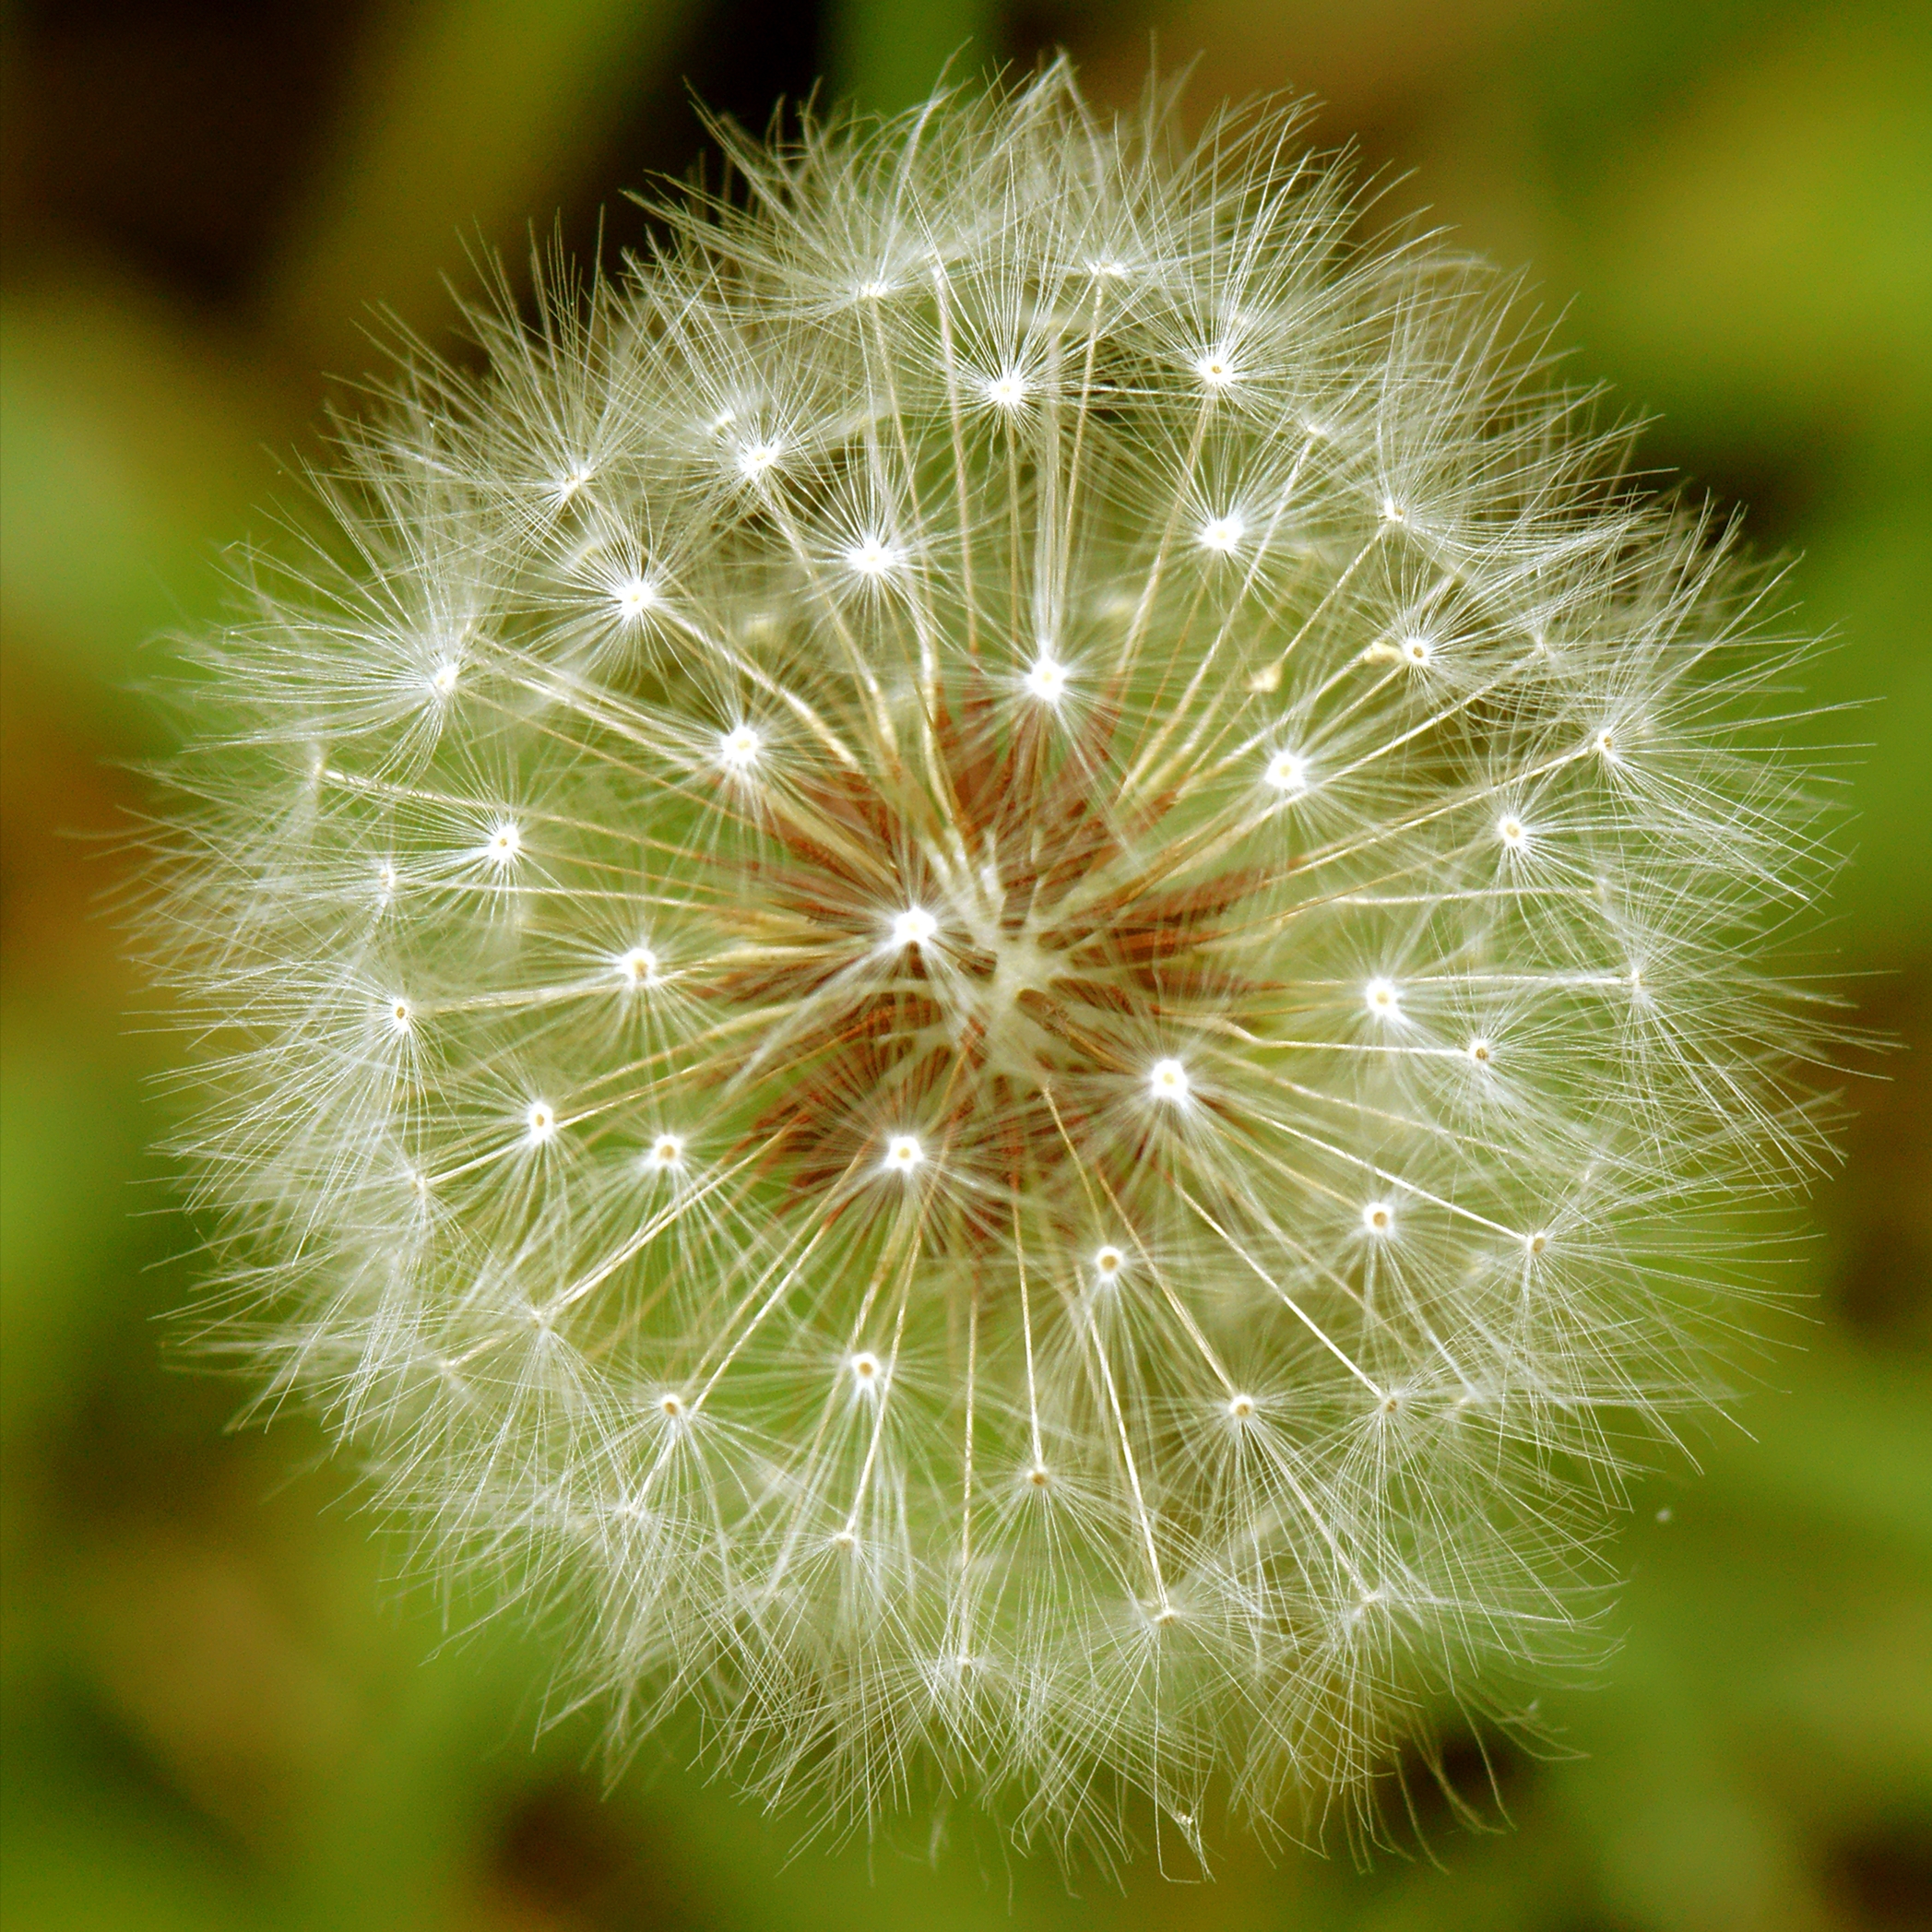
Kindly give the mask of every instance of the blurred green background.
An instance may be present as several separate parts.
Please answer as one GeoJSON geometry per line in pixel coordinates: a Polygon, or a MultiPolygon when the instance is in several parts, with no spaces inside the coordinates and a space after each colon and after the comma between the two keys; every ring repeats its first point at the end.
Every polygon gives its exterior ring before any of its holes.
{"type": "Polygon", "coordinates": [[[4,32],[4,985],[5,1894],[8,1932],[38,1928],[1144,1927],[1515,1927],[1562,1932],[1932,1926],[1932,1120],[1924,1075],[1932,1028],[1932,12],[1877,0],[1149,0],[1147,5],[799,0],[13,0],[4,32]],[[1013,1858],[968,1819],[828,1853],[686,1768],[694,1739],[665,1738],[604,1798],[587,1719],[544,1733],[542,1641],[495,1626],[471,1635],[407,1590],[307,1425],[227,1435],[234,1388],[170,1369],[158,1320],[189,1295],[191,1237],[146,1145],[168,1119],[149,1082],[173,1043],[126,1017],[140,997],[100,904],[126,863],[114,844],[162,729],[141,697],[178,630],[220,610],[219,551],[297,499],[286,466],[372,367],[371,302],[446,342],[467,234],[521,256],[529,220],[610,260],[646,229],[619,190],[695,160],[705,139],[685,89],[755,124],[819,76],[886,110],[918,97],[950,55],[964,73],[1071,46],[1098,96],[1130,98],[1147,65],[1195,58],[1189,105],[1287,85],[1326,101],[1319,128],[1502,265],[1531,267],[1582,380],[1609,377],[1622,408],[1654,415],[1644,459],[1750,511],[1758,547],[1790,553],[1803,623],[1838,640],[1809,683],[1817,705],[1883,702],[1812,719],[1858,816],[1828,945],[1867,1024],[1906,1049],[1860,1061],[1843,1173],[1822,1188],[1788,1284],[1802,1299],[1728,1426],[1636,1488],[1616,1659],[1598,1683],[1547,1701],[1560,1755],[1498,1760],[1500,1807],[1470,1748],[1451,1756],[1495,1831],[1468,1831],[1438,1802],[1372,1865],[1226,1843],[1213,1885],[1167,1885],[1147,1862],[1110,1879],[1013,1858]]]}

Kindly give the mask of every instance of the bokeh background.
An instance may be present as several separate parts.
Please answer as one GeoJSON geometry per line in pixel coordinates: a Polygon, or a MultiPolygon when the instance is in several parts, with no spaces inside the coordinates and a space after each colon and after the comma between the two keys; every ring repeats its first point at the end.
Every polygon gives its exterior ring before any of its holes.
{"type": "Polygon", "coordinates": [[[5,1916],[8,1928],[511,1928],[1486,1927],[1575,1932],[1932,1926],[1932,10],[1894,0],[10,0],[4,34],[4,1466],[5,1916]],[[1547,1701],[1560,1749],[1547,1760],[1450,1753],[1481,1831],[1431,1799],[1373,1862],[1226,1844],[1213,1885],[1168,1885],[1145,1863],[1115,1877],[1013,1858],[968,1820],[828,1850],[688,1768],[696,1738],[663,1738],[606,1797],[588,1718],[544,1731],[542,1638],[447,1615],[409,1589],[307,1424],[228,1434],[236,1390],[169,1364],[164,1317],[191,1293],[193,1237],[148,1145],[166,1126],[168,1036],[129,1017],[141,997],[106,917],[162,724],[145,698],[178,632],[220,611],[222,546],[272,531],[331,399],[352,407],[378,302],[435,344],[454,341],[450,277],[478,242],[522,260],[531,222],[612,262],[647,229],[622,189],[694,164],[707,139],[691,93],[755,125],[821,77],[883,111],[907,104],[957,49],[966,75],[1066,44],[1101,98],[1130,99],[1148,64],[1195,60],[1189,105],[1286,86],[1325,100],[1318,129],[1499,263],[1530,268],[1582,381],[1607,378],[1647,430],[1643,460],[1749,512],[1758,548],[1793,556],[1789,597],[1837,646],[1811,672],[1808,733],[1838,757],[1857,856],[1826,942],[1864,1024],[1897,1043],[1854,1067],[1845,1154],[1786,1273],[1796,1306],[1728,1425],[1637,1486],[1623,1547],[1622,1649],[1599,1682],[1547,1701]]]}

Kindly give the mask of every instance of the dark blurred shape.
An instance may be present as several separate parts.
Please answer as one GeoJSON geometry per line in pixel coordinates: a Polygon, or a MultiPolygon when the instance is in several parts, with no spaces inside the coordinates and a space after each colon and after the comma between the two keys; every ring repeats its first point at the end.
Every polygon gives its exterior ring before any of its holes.
{"type": "MultiPolygon", "coordinates": [[[[287,0],[269,7],[239,0],[30,0],[14,10],[6,73],[5,197],[13,274],[41,243],[100,253],[193,306],[246,311],[287,249],[290,215],[340,129],[373,38],[395,33],[417,11],[367,0],[287,0]]],[[[684,176],[705,148],[705,112],[763,130],[779,100],[795,106],[812,96],[823,61],[824,9],[811,0],[724,0],[688,6],[666,58],[639,69],[618,89],[614,112],[577,127],[561,224],[572,257],[587,261],[602,235],[604,266],[615,269],[624,249],[647,245],[651,224],[622,191],[649,189],[654,175],[684,176]]],[[[505,249],[514,280],[526,271],[520,238],[512,234],[490,238],[505,249]]],[[[542,236],[558,207],[532,205],[519,213],[542,236]]],[[[425,232],[422,246],[437,257],[450,251],[450,235],[425,232]]]]}
{"type": "Polygon", "coordinates": [[[670,1932],[705,1923],[698,1903],[681,1895],[651,1856],[654,1847],[639,1835],[635,1816],[614,1811],[595,1785],[578,1776],[559,1778],[522,1795],[500,1823],[488,1869],[490,1883],[519,1914],[509,1923],[557,1928],[604,1927],[670,1932]]]}
{"type": "Polygon", "coordinates": [[[1932,1924],[1932,1814],[1878,1826],[1840,1844],[1828,1861],[1832,1889],[1853,1914],[1853,1924],[1879,1932],[1922,1932],[1932,1924]]]}
{"type": "Polygon", "coordinates": [[[28,240],[43,229],[118,256],[196,302],[227,303],[243,296],[333,106],[345,65],[376,9],[372,0],[29,0],[13,7],[6,87],[6,179],[9,227],[25,220],[28,240]]]}
{"type": "Polygon", "coordinates": [[[1380,1793],[1382,1828],[1393,1849],[1432,1859],[1441,1846],[1467,1831],[1508,1829],[1515,1809],[1531,1796],[1538,1769],[1535,1760],[1510,1736],[1492,1726],[1481,1730],[1459,1722],[1435,1739],[1432,1747],[1411,1745],[1401,1755],[1380,1793]]]}
{"type": "Polygon", "coordinates": [[[607,273],[618,269],[624,250],[646,248],[653,231],[649,219],[632,196],[652,196],[660,177],[682,178],[700,167],[716,182],[718,157],[707,149],[705,115],[729,119],[756,133],[765,129],[781,102],[789,115],[814,95],[821,65],[824,9],[813,0],[720,0],[697,9],[661,73],[632,94],[583,176],[584,191],[563,213],[563,235],[569,258],[584,264],[597,252],[607,273]]]}

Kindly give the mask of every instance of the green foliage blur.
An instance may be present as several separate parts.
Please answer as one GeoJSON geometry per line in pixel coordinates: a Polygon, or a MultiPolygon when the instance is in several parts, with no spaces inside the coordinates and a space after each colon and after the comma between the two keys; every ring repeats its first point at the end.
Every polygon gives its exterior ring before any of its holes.
{"type": "Polygon", "coordinates": [[[15,0],[3,13],[6,255],[0,366],[4,808],[4,1891],[7,1930],[720,1927],[1498,1927],[1598,1932],[1932,1926],[1932,13],[1879,0],[1212,0],[996,7],[982,0],[848,0],[822,8],[731,0],[443,0],[249,8],[212,0],[15,0]],[[168,663],[167,635],[219,613],[223,544],[272,534],[330,397],[353,406],[378,301],[432,342],[447,342],[467,244],[525,254],[527,221],[609,256],[646,232],[619,191],[696,159],[705,139],[682,80],[754,124],[815,76],[885,111],[916,99],[948,58],[966,76],[1067,42],[1103,98],[1197,56],[1189,108],[1277,86],[1322,95],[1322,141],[1355,140],[1395,213],[1423,202],[1476,250],[1535,274],[1579,380],[1610,379],[1618,409],[1654,416],[1643,457],[1750,514],[1760,550],[1793,555],[1788,598],[1836,646],[1810,673],[1808,721],[1856,818],[1823,966],[1899,1049],[1856,1057],[1843,1172],[1824,1179],[1784,1283],[1794,1299],[1735,1409],[1635,1488],[1610,1670],[1545,1700],[1557,1748],[1546,1760],[1451,1748],[1456,1804],[1420,1776],[1389,1791],[1389,1848],[1363,1869],[1333,1830],[1323,1855],[1226,1841],[1212,1885],[1169,1885],[1147,1859],[1115,1875],[1014,1859],[968,1817],[796,1855],[800,1821],[764,1817],[690,1765],[701,1739],[664,1738],[605,1796],[589,1714],[546,1727],[544,1642],[409,1589],[309,1424],[228,1435],[235,1388],[170,1364],[163,1317],[191,1297],[195,1239],[148,1145],[167,1126],[169,1035],[148,1021],[110,917],[145,788],[129,767],[166,741],[145,691],[168,663]]]}

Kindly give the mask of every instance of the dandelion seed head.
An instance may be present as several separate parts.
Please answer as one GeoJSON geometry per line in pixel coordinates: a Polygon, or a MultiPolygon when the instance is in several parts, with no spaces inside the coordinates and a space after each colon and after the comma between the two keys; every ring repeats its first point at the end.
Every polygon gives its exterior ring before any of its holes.
{"type": "Polygon", "coordinates": [[[1752,723],[1779,703],[1791,652],[1754,637],[1752,575],[1695,516],[1640,498],[1466,262],[1358,237],[1356,190],[1272,106],[1234,113],[1189,148],[1162,114],[1098,115],[1058,64],[1026,84],[887,124],[806,119],[779,150],[728,133],[747,196],[671,201],[665,245],[620,280],[545,281],[539,323],[490,316],[477,359],[395,384],[412,401],[352,434],[300,560],[250,579],[248,620],[207,638],[154,926],[207,1103],[187,1145],[223,1227],[209,1329],[261,1361],[266,1405],[307,1402],[445,1578],[468,1572],[570,1635],[568,1696],[610,1711],[615,1748],[679,1700],[758,1791],[861,1816],[928,1783],[1062,1841],[1201,1830],[1200,1791],[1224,1788],[1267,1819],[1370,1802],[1425,1712],[1589,1653],[1604,1517],[1632,1440],[1710,1393],[1751,1289],[1760,1208],[1822,1152],[1811,1080],[1831,1036],[1779,966],[1826,873],[1830,839],[1803,765],[1752,723]]]}

